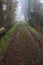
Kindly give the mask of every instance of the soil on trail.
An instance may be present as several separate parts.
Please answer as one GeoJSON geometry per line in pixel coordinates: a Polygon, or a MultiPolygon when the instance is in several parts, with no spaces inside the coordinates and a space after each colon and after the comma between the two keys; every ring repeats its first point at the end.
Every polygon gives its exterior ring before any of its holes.
{"type": "Polygon", "coordinates": [[[21,33],[19,28],[19,26],[16,30],[12,39],[10,42],[10,43],[4,55],[2,60],[1,61],[0,65],[43,65],[43,49],[40,47],[39,42],[36,41],[30,31],[29,32],[27,28],[23,28],[25,29],[25,32],[21,31],[24,33],[21,33]]]}

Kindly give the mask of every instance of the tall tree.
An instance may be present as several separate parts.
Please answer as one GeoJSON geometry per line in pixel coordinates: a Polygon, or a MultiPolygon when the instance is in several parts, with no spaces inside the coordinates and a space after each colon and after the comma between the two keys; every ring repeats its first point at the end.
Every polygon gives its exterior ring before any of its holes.
{"type": "MultiPolygon", "coordinates": [[[[4,0],[4,2],[6,5],[6,10],[4,10],[5,14],[4,12],[5,15],[3,16],[7,19],[5,19],[5,25],[6,23],[5,27],[8,29],[12,26],[14,22],[13,21],[13,16],[14,16],[16,15],[14,14],[16,10],[16,4],[17,6],[16,0],[14,0],[16,2],[13,2],[13,0],[8,0],[4,0]]],[[[14,17],[14,18],[15,18],[16,17],[14,17]]]]}
{"type": "Polygon", "coordinates": [[[4,21],[3,16],[3,0],[0,0],[0,28],[3,24],[3,19],[4,21]]]}

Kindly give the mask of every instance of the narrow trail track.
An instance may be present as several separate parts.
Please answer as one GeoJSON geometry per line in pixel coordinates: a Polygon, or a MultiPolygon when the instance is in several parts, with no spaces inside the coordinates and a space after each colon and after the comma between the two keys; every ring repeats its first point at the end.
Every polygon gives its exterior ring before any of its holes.
{"type": "MultiPolygon", "coordinates": [[[[4,55],[2,61],[1,59],[0,65],[43,65],[43,49],[40,47],[39,42],[36,41],[31,33],[25,26],[24,30],[25,28],[25,33],[24,37],[22,32],[21,34],[19,27],[18,27],[15,32],[13,37],[9,44],[9,45],[4,55]]],[[[23,30],[23,32],[24,32],[24,31],[23,30]]]]}
{"type": "Polygon", "coordinates": [[[40,60],[40,62],[42,62],[43,64],[43,59],[42,61],[43,57],[43,47],[41,43],[37,41],[30,31],[25,27],[25,29],[32,43],[33,47],[35,50],[36,51],[37,51],[38,56],[40,60]]]}

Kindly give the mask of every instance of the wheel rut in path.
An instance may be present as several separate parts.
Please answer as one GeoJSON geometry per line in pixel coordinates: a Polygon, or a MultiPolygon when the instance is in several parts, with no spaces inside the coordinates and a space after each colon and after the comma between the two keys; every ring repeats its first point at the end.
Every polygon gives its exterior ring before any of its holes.
{"type": "Polygon", "coordinates": [[[40,47],[38,42],[36,41],[31,33],[27,28],[22,28],[26,31],[24,32],[23,30],[22,32],[19,30],[23,29],[20,27],[21,28],[18,27],[15,32],[11,41],[10,42],[10,43],[7,49],[1,62],[0,65],[43,65],[43,52],[40,47]]]}
{"type": "Polygon", "coordinates": [[[32,48],[36,50],[33,51],[37,51],[37,53],[41,63],[43,63],[43,51],[42,47],[41,42],[39,43],[32,34],[28,28],[24,26],[25,29],[28,35],[30,40],[31,40],[32,44],[30,44],[34,47],[32,48]],[[40,45],[41,45],[41,46],[40,47],[40,45]]]}
{"type": "Polygon", "coordinates": [[[15,65],[13,64],[17,65],[15,64],[19,62],[17,60],[18,56],[18,53],[16,49],[17,48],[16,45],[18,44],[19,36],[19,28],[17,28],[13,36],[12,40],[11,40],[7,49],[4,55],[2,60],[1,61],[0,65],[15,65]]]}

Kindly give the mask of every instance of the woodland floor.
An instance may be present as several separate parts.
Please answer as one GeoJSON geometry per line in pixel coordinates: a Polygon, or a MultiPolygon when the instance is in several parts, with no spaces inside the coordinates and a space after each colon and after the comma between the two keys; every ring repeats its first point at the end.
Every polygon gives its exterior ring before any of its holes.
{"type": "Polygon", "coordinates": [[[14,34],[11,41],[10,42],[8,47],[4,54],[3,58],[0,60],[0,65],[43,65],[43,42],[41,42],[39,41],[41,40],[37,41],[39,39],[36,39],[36,38],[29,30],[26,26],[21,24],[20,26],[19,24],[15,32],[14,33],[14,34]]]}

